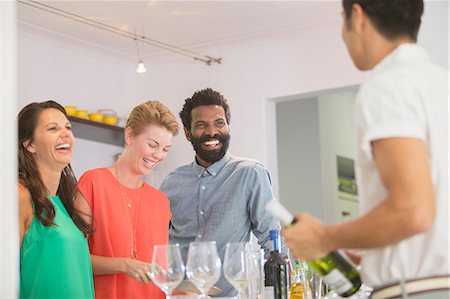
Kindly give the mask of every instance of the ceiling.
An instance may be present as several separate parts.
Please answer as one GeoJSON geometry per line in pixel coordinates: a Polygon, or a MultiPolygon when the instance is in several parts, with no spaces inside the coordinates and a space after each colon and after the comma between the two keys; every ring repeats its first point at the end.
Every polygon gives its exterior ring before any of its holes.
{"type": "MultiPolygon", "coordinates": [[[[205,46],[218,45],[299,28],[340,21],[340,0],[328,1],[314,0],[304,1],[153,1],[44,1],[18,0],[18,19],[20,24],[37,28],[115,52],[125,56],[136,57],[137,53],[136,44],[132,38],[135,34],[145,36],[146,41],[155,40],[198,53],[202,52],[199,48],[205,46]],[[104,25],[131,33],[131,38],[98,28],[104,25]],[[82,23],[73,19],[74,14],[80,17],[85,18],[82,23]],[[96,22],[97,28],[86,24],[86,20],[96,22]],[[69,12],[73,18],[67,18],[69,12]],[[60,15],[54,14],[55,10],[60,15]]],[[[139,51],[141,56],[154,55],[166,50],[140,42],[139,51]]]]}

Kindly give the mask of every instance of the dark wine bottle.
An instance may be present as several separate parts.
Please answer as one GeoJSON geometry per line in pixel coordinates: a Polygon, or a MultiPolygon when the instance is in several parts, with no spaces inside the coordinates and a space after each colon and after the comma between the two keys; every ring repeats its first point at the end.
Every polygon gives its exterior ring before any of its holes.
{"type": "Polygon", "coordinates": [[[270,238],[274,244],[274,250],[270,252],[270,254],[267,260],[264,265],[264,271],[265,277],[264,282],[265,286],[264,293],[264,298],[273,299],[288,299],[288,290],[289,292],[287,281],[287,266],[285,261],[280,255],[279,250],[280,246],[279,231],[277,230],[270,230],[270,238]]]}
{"type": "MultiPolygon", "coordinates": [[[[308,263],[318,274],[322,276],[324,283],[328,284],[331,289],[332,289],[341,296],[348,297],[356,293],[359,289],[361,285],[361,280],[357,269],[338,252],[334,250],[320,260],[308,261],[308,263]]],[[[294,224],[295,220],[292,214],[275,199],[267,204],[266,209],[270,213],[284,226],[288,226],[294,224]]]]}

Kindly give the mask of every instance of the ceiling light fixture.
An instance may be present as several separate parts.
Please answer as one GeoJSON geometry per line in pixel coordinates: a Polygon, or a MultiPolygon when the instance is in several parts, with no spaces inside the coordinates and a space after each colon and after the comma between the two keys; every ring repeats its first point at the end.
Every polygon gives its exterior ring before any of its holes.
{"type": "Polygon", "coordinates": [[[147,70],[142,60],[139,60],[138,65],[136,71],[138,73],[145,73],[147,70]]]}
{"type": "Polygon", "coordinates": [[[203,62],[208,65],[212,65],[214,63],[220,64],[222,62],[222,58],[217,58],[206,55],[200,54],[190,50],[171,45],[167,43],[148,38],[144,36],[138,36],[128,31],[93,20],[81,16],[64,10],[59,9],[43,3],[31,0],[17,0],[18,3],[25,5],[63,17],[106,31],[131,39],[159,48],[181,55],[193,58],[194,60],[203,62]]]}
{"type": "Polygon", "coordinates": [[[135,38],[136,46],[138,61],[138,65],[136,71],[138,73],[145,73],[147,71],[143,62],[140,55],[139,46],[137,38],[135,38]]]}

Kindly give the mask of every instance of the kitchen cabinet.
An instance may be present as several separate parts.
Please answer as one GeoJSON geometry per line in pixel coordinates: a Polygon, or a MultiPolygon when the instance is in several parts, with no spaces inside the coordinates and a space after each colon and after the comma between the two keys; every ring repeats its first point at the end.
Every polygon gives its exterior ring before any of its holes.
{"type": "Polygon", "coordinates": [[[69,116],[69,119],[72,125],[72,129],[75,137],[89,140],[99,142],[110,144],[123,147],[124,145],[124,129],[123,127],[108,125],[103,123],[95,122],[90,120],[69,116]]]}

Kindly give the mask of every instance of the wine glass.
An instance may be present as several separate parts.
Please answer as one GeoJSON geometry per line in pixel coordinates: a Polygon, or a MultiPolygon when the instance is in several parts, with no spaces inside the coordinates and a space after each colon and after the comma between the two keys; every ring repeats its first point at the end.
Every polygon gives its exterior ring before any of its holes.
{"type": "Polygon", "coordinates": [[[198,289],[203,297],[205,297],[211,287],[219,280],[221,272],[221,261],[218,254],[216,243],[217,242],[212,241],[208,242],[196,242],[190,243],[188,252],[186,268],[186,274],[188,278],[198,289]]]}
{"type": "Polygon", "coordinates": [[[321,299],[322,297],[322,277],[313,270],[313,269],[307,262],[303,261],[301,270],[302,272],[304,287],[304,293],[303,297],[309,299],[321,299]]]}
{"type": "Polygon", "coordinates": [[[178,244],[168,244],[164,245],[155,245],[153,249],[152,264],[151,262],[149,275],[153,282],[166,294],[166,298],[170,298],[172,292],[184,278],[185,269],[178,244]]]}
{"type": "Polygon", "coordinates": [[[240,299],[248,299],[252,296],[251,293],[250,288],[252,280],[255,276],[255,268],[252,260],[253,258],[253,254],[249,243],[228,243],[226,246],[223,269],[225,277],[238,292],[240,299]]]}

